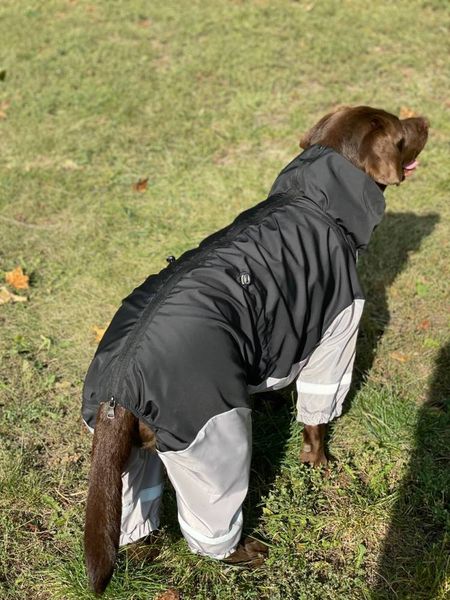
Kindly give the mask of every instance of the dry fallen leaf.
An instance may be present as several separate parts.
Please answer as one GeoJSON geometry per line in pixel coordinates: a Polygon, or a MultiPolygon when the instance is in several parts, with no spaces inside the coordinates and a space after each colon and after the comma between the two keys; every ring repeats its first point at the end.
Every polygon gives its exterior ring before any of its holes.
{"type": "Polygon", "coordinates": [[[10,285],[16,289],[29,289],[29,276],[25,275],[21,267],[17,267],[12,271],[5,273],[5,281],[10,285]]]}
{"type": "Polygon", "coordinates": [[[427,331],[430,327],[430,320],[428,319],[424,319],[419,325],[419,329],[423,331],[427,331]]]}
{"type": "Polygon", "coordinates": [[[78,170],[82,168],[74,161],[70,159],[66,159],[61,165],[64,170],[78,170]]]}
{"type": "Polygon", "coordinates": [[[72,384],[68,381],[63,381],[65,380],[58,382],[55,383],[55,389],[62,391],[66,391],[66,390],[70,389],[71,385],[72,384]]]}
{"type": "Polygon", "coordinates": [[[1,286],[0,289],[0,305],[5,304],[11,302],[27,302],[27,297],[14,294],[8,290],[5,286],[1,286]]]}
{"type": "Polygon", "coordinates": [[[92,328],[93,331],[95,335],[95,339],[96,343],[99,343],[101,340],[106,330],[106,327],[98,327],[94,325],[92,328]]]}
{"type": "Polygon", "coordinates": [[[151,20],[147,18],[140,18],[138,21],[138,26],[144,28],[149,28],[152,24],[151,20]]]}
{"type": "Polygon", "coordinates": [[[156,600],[180,600],[180,595],[178,591],[172,588],[168,589],[168,590],[157,596],[156,600]]]}
{"type": "Polygon", "coordinates": [[[412,109],[408,107],[403,106],[400,108],[400,112],[399,115],[400,119],[405,119],[415,117],[419,116],[418,115],[418,113],[412,109]]]}
{"type": "Polygon", "coordinates": [[[7,115],[7,111],[10,106],[10,102],[6,101],[4,101],[0,103],[0,119],[6,119],[7,115]]]}
{"type": "Polygon", "coordinates": [[[403,363],[408,361],[409,359],[410,358],[406,355],[399,352],[391,352],[390,354],[391,358],[399,362],[401,362],[403,363]]]}
{"type": "Polygon", "coordinates": [[[78,453],[73,453],[75,454],[62,454],[60,462],[63,464],[67,464],[76,463],[81,459],[82,455],[78,453]]]}
{"type": "Polygon", "coordinates": [[[143,178],[145,179],[140,179],[135,183],[132,185],[132,189],[137,192],[143,192],[147,189],[148,185],[148,178],[143,178]]]}

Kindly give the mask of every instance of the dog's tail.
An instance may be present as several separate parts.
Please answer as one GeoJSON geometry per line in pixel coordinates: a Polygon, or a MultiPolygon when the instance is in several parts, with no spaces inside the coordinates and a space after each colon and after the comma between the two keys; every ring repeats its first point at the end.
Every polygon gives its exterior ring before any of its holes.
{"type": "Polygon", "coordinates": [[[86,511],[84,544],[86,565],[91,587],[96,594],[102,594],[112,577],[119,545],[122,504],[122,473],[131,450],[132,443],[138,427],[138,420],[127,410],[117,405],[110,406],[105,402],[98,409],[95,427],[86,511]]]}

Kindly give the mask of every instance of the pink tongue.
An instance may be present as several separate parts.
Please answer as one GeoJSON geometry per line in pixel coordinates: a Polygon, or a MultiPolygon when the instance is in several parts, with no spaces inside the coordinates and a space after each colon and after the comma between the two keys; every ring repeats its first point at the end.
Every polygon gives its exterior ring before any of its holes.
{"type": "Polygon", "coordinates": [[[415,169],[418,165],[419,164],[417,160],[414,160],[414,161],[404,166],[404,169],[407,170],[411,170],[415,169]]]}

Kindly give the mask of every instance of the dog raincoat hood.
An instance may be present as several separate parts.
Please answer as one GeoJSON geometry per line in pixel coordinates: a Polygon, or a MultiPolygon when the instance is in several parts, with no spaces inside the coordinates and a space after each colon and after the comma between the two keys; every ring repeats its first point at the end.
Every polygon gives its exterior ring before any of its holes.
{"type": "Polygon", "coordinates": [[[286,193],[291,197],[306,198],[314,203],[340,226],[355,249],[362,250],[367,247],[373,231],[383,218],[385,207],[384,195],[374,180],[352,165],[339,154],[316,144],[294,159],[280,174],[273,185],[270,194],[286,193]]]}

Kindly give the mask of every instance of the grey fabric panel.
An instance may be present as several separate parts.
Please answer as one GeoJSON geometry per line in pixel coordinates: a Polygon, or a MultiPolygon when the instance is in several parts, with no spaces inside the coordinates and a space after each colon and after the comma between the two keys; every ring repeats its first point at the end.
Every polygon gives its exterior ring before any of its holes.
{"type": "Polygon", "coordinates": [[[122,513],[120,545],[125,545],[144,537],[159,527],[159,512],[163,487],[163,470],[161,461],[157,453],[135,447],[133,448],[122,477],[123,490],[122,495],[122,513]]]}
{"type": "Polygon", "coordinates": [[[242,529],[242,516],[241,505],[247,493],[251,458],[252,431],[251,426],[251,410],[247,408],[236,408],[227,412],[214,416],[205,424],[189,447],[181,451],[160,452],[159,455],[167,470],[168,475],[176,491],[180,526],[183,534],[193,552],[221,559],[230,555],[235,549],[240,540],[242,529]]]}
{"type": "Polygon", "coordinates": [[[350,386],[355,355],[355,350],[359,324],[365,301],[358,299],[340,313],[326,331],[320,343],[313,352],[301,371],[297,381],[298,398],[297,403],[297,420],[310,425],[327,423],[341,414],[344,400],[350,386]]]}

